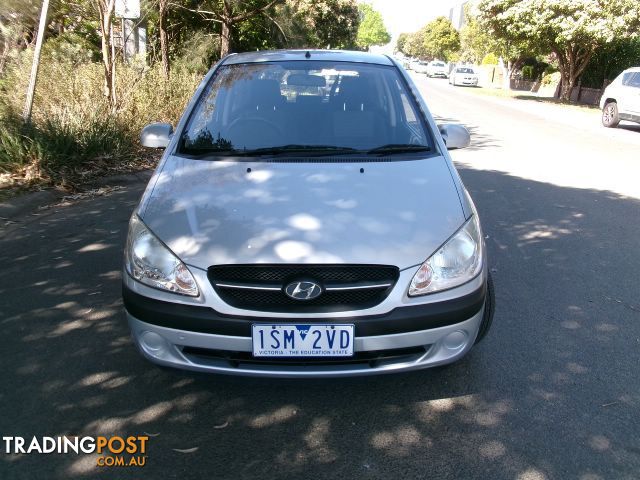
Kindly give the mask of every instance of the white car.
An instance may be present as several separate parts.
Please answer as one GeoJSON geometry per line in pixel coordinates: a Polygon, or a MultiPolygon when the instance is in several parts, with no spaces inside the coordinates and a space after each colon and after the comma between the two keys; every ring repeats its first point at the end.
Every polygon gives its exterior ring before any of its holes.
{"type": "Polygon", "coordinates": [[[455,86],[459,85],[472,86],[478,86],[478,76],[476,72],[470,67],[456,67],[451,73],[449,77],[449,83],[455,86]]]}
{"type": "Polygon", "coordinates": [[[418,61],[414,66],[414,71],[418,73],[428,73],[428,63],[423,61],[418,61]]]}
{"type": "Polygon", "coordinates": [[[440,61],[433,61],[428,64],[426,73],[428,77],[437,77],[448,78],[448,70],[447,66],[444,62],[440,61]]]}
{"type": "Polygon", "coordinates": [[[622,72],[605,90],[600,101],[600,107],[602,110],[602,124],[606,127],[612,128],[617,127],[621,120],[625,120],[640,123],[640,67],[633,67],[622,72]]]}

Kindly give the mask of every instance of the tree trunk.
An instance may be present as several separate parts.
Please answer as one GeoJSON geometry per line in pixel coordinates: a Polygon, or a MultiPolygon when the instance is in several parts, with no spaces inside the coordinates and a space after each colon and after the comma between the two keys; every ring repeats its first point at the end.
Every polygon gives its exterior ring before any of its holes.
{"type": "Polygon", "coordinates": [[[100,19],[101,45],[102,59],[104,75],[104,94],[108,99],[110,105],[113,109],[115,106],[114,77],[112,52],[110,44],[111,42],[111,18],[115,4],[115,0],[96,0],[96,4],[99,12],[100,19]]]}
{"type": "Polygon", "coordinates": [[[570,75],[566,72],[561,72],[561,81],[560,96],[560,100],[568,102],[570,101],[571,93],[575,84],[575,79],[570,75]]]}
{"type": "Polygon", "coordinates": [[[166,29],[168,5],[168,0],[159,0],[159,31],[161,50],[162,63],[163,73],[165,80],[168,80],[170,73],[170,68],[169,51],[167,30],[166,29]]]}
{"type": "Polygon", "coordinates": [[[223,0],[222,5],[221,25],[220,52],[220,58],[223,58],[231,52],[231,35],[233,20],[232,10],[228,0],[223,0]]]}
{"type": "Polygon", "coordinates": [[[512,65],[511,61],[507,61],[502,68],[503,72],[503,90],[511,90],[511,83],[512,65]]]}
{"type": "Polygon", "coordinates": [[[221,41],[220,58],[223,58],[230,53],[230,45],[231,27],[227,21],[228,20],[223,20],[222,24],[221,37],[221,41]]]}
{"type": "Polygon", "coordinates": [[[595,50],[595,47],[588,49],[576,46],[570,46],[563,52],[555,51],[558,57],[561,76],[561,80],[560,99],[564,101],[570,101],[572,91],[578,79],[588,64],[595,50]]]}
{"type": "Polygon", "coordinates": [[[511,79],[513,74],[522,63],[522,59],[518,59],[514,61],[508,60],[505,67],[503,67],[503,89],[507,90],[511,90],[511,79]]]}
{"type": "Polygon", "coordinates": [[[104,28],[104,23],[101,19],[101,29],[103,32],[101,45],[104,76],[104,95],[110,99],[111,99],[112,85],[112,66],[110,44],[110,27],[104,28]]]}

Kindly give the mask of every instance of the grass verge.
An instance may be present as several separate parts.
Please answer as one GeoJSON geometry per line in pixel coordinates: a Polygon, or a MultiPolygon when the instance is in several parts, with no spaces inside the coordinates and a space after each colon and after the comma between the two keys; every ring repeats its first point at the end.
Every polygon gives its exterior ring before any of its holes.
{"type": "Polygon", "coordinates": [[[54,187],[69,192],[77,191],[92,179],[111,175],[138,171],[154,167],[160,154],[141,148],[138,138],[142,127],[150,122],[161,121],[176,124],[185,106],[201,79],[201,75],[174,68],[169,79],[164,79],[159,67],[149,67],[142,65],[117,65],[117,95],[118,101],[115,109],[110,106],[103,94],[102,65],[89,62],[80,64],[43,57],[34,103],[32,122],[26,125],[18,113],[22,110],[30,68],[30,54],[19,61],[0,79],[0,198],[7,198],[24,191],[54,187]]]}
{"type": "Polygon", "coordinates": [[[593,105],[578,104],[571,102],[567,102],[556,98],[544,97],[540,97],[531,92],[518,90],[508,90],[492,88],[478,87],[455,87],[458,88],[465,88],[466,91],[476,94],[501,98],[506,98],[518,100],[533,101],[540,103],[559,105],[559,106],[587,111],[599,110],[599,106],[593,105]]]}

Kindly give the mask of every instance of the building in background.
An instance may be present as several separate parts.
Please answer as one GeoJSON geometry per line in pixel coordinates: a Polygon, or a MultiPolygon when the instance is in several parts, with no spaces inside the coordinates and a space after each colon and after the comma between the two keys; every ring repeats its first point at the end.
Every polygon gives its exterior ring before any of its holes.
{"type": "Polygon", "coordinates": [[[451,8],[449,12],[449,19],[452,23],[453,27],[459,30],[464,26],[466,20],[465,17],[465,7],[467,4],[474,3],[469,1],[465,1],[451,8]]]}

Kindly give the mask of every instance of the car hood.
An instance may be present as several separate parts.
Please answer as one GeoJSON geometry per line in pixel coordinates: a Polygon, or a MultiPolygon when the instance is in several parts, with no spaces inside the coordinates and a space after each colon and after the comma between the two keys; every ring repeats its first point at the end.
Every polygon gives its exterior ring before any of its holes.
{"type": "Polygon", "coordinates": [[[148,227],[187,264],[204,269],[216,264],[265,263],[350,263],[395,265],[401,269],[421,263],[461,226],[464,220],[461,204],[445,158],[438,156],[419,160],[359,162],[344,156],[348,163],[326,161],[322,156],[303,161],[245,162],[197,160],[173,156],[168,159],[159,175],[141,216],[148,227]]]}

